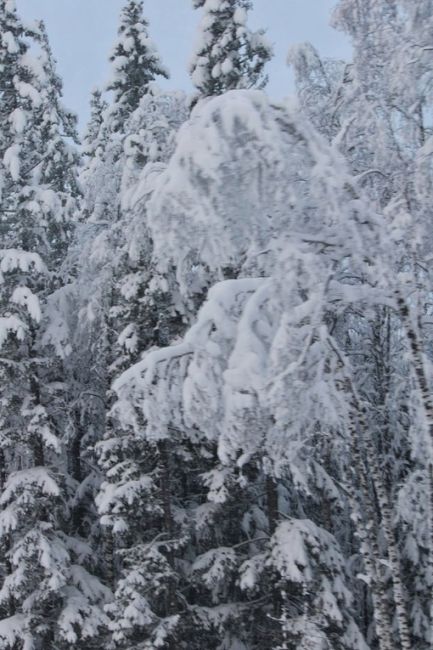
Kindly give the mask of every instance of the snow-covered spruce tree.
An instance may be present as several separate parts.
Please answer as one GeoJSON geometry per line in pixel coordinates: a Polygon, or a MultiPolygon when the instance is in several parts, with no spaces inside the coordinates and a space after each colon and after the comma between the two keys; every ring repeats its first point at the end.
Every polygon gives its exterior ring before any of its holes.
{"type": "Polygon", "coordinates": [[[90,104],[90,116],[86,131],[83,140],[83,153],[86,157],[91,158],[97,155],[101,155],[98,149],[102,144],[100,136],[102,127],[104,123],[104,114],[108,106],[108,104],[103,97],[102,90],[96,88],[92,93],[90,104]]]}
{"type": "MultiPolygon", "coordinates": [[[[100,396],[91,408],[101,411],[99,421],[103,422],[105,417],[103,401],[114,371],[108,378],[107,371],[114,359],[106,356],[117,340],[109,313],[116,300],[115,295],[116,273],[120,272],[122,252],[130,225],[128,221],[130,213],[124,213],[122,206],[122,179],[128,154],[125,149],[128,145],[127,138],[130,134],[129,120],[143,98],[151,91],[151,82],[155,81],[156,77],[165,73],[147,33],[147,22],[142,15],[142,3],[133,0],[126,3],[120,17],[119,38],[111,58],[113,73],[108,88],[113,91],[112,101],[107,104],[99,94],[94,95],[91,120],[85,142],[85,151],[87,162],[81,176],[84,191],[83,214],[83,225],[78,232],[68,263],[79,270],[76,283],[77,308],[82,317],[77,329],[75,345],[78,351],[90,347],[94,361],[94,377],[83,377],[78,381],[84,386],[100,386],[95,392],[100,396]]],[[[82,369],[85,374],[92,373],[93,364],[83,360],[82,369]]],[[[146,163],[144,159],[140,161],[141,168],[146,163]]]]}
{"type": "Polygon", "coordinates": [[[138,109],[131,116],[128,132],[124,142],[122,175],[120,192],[122,217],[120,223],[122,237],[118,252],[118,269],[115,279],[113,305],[111,312],[113,329],[115,333],[113,374],[118,374],[136,360],[141,352],[155,344],[166,344],[183,329],[181,308],[172,294],[172,279],[169,273],[164,277],[159,274],[152,262],[152,242],[147,222],[147,205],[158,179],[171,155],[175,144],[175,136],[187,113],[185,97],[182,93],[165,93],[155,87],[143,97],[138,109]]]}
{"type": "Polygon", "coordinates": [[[75,421],[74,445],[80,454],[102,436],[105,426],[107,393],[114,371],[111,365],[115,358],[112,352],[117,339],[109,312],[116,302],[115,294],[116,275],[120,268],[121,250],[124,245],[123,237],[128,230],[127,216],[123,214],[121,204],[121,190],[124,155],[123,151],[129,119],[157,75],[165,73],[147,33],[147,23],[142,15],[142,2],[126,2],[120,18],[119,36],[112,58],[112,77],[109,87],[112,91],[111,101],[105,101],[96,94],[93,99],[93,109],[85,144],[86,163],[81,175],[84,194],[82,222],[69,255],[68,264],[76,276],[75,287],[75,309],[71,314],[70,330],[74,332],[72,345],[76,352],[71,372],[73,376],[75,421]]]}
{"type": "Polygon", "coordinates": [[[62,104],[62,81],[56,71],[56,63],[53,57],[44,23],[40,22],[35,36],[41,48],[39,59],[43,68],[44,82],[41,91],[41,104],[39,108],[38,125],[40,144],[39,156],[41,161],[37,168],[37,181],[42,186],[43,210],[47,222],[52,230],[47,230],[50,249],[47,262],[51,271],[56,272],[64,259],[71,237],[78,210],[77,200],[81,194],[77,177],[79,160],[77,151],[74,145],[78,143],[76,115],[67,110],[62,104]]]}
{"type": "MultiPolygon", "coordinates": [[[[122,429],[115,414],[111,412],[103,441],[96,446],[103,479],[97,499],[102,524],[118,550],[115,560],[115,599],[108,609],[113,647],[126,648],[135,640],[146,639],[149,648],[168,637],[167,643],[177,619],[175,615],[174,589],[178,580],[172,565],[175,529],[172,519],[168,488],[170,469],[173,459],[168,457],[164,441],[151,445],[136,436],[136,432],[122,429]],[[128,599],[132,599],[131,607],[124,609],[128,599]]],[[[155,88],[144,96],[138,108],[131,117],[128,134],[125,140],[123,160],[121,218],[122,237],[119,243],[117,268],[113,286],[113,302],[110,315],[114,336],[111,372],[116,375],[138,359],[141,352],[154,345],[164,345],[184,329],[181,314],[177,312],[167,278],[157,273],[151,262],[152,244],[146,221],[147,204],[156,182],[173,148],[173,136],[186,114],[186,103],[182,95],[161,93],[155,88]]]]}
{"type": "Polygon", "coordinates": [[[1,39],[0,44],[0,152],[2,184],[1,210],[2,214],[1,295],[2,349],[2,493],[0,497],[0,536],[5,561],[0,592],[2,619],[0,623],[0,647],[7,649],[53,647],[84,647],[97,634],[104,619],[100,605],[107,592],[85,569],[90,551],[79,541],[68,536],[68,510],[69,484],[62,447],[63,428],[66,419],[61,410],[64,390],[52,341],[43,342],[44,327],[51,319],[47,309],[47,299],[57,284],[57,270],[67,245],[77,198],[76,168],[77,156],[63,138],[74,134],[73,119],[60,105],[61,87],[43,27],[26,30],[17,15],[14,1],[0,2],[1,39]]]}
{"type": "MultiPolygon", "coordinates": [[[[129,2],[122,13],[119,40],[112,58],[114,73],[108,88],[113,91],[112,102],[102,112],[102,121],[95,112],[92,121],[98,143],[90,157],[82,176],[85,189],[84,222],[71,252],[71,263],[81,267],[76,282],[77,312],[81,314],[75,333],[78,418],[77,432],[84,462],[96,463],[93,452],[87,453],[85,448],[94,447],[99,469],[93,477],[82,476],[84,486],[97,491],[96,500],[102,526],[98,534],[105,579],[114,590],[114,600],[107,609],[110,620],[110,643],[113,648],[129,648],[131,644],[146,639],[149,645],[163,642],[177,619],[170,614],[174,609],[172,590],[176,582],[171,560],[173,542],[171,534],[161,534],[172,526],[167,484],[169,470],[163,443],[155,450],[120,428],[110,411],[112,397],[110,386],[113,377],[137,358],[149,346],[168,342],[183,325],[174,305],[166,279],[154,273],[150,263],[152,244],[146,225],[146,206],[155,181],[172,152],[175,133],[186,116],[186,102],[182,93],[162,93],[153,82],[165,72],[147,35],[147,25],[141,15],[142,3],[129,2]]],[[[89,491],[83,490],[83,510],[88,508],[89,491]]]]}
{"type": "Polygon", "coordinates": [[[193,0],[194,8],[203,10],[195,51],[190,66],[191,77],[200,97],[208,97],[221,94],[229,90],[254,87],[261,88],[266,85],[267,79],[264,69],[266,64],[272,57],[272,49],[265,37],[263,29],[253,33],[247,26],[248,12],[253,4],[248,0],[193,0]]]}
{"type": "Polygon", "coordinates": [[[148,34],[148,22],[143,15],[143,0],[128,0],[121,13],[118,31],[118,39],[114,47],[110,60],[112,64],[112,78],[106,89],[114,92],[110,113],[112,123],[111,127],[113,131],[122,131],[129,116],[138,106],[142,97],[149,89],[150,84],[160,77],[168,78],[168,72],[162,64],[159,56],[148,34]]]}

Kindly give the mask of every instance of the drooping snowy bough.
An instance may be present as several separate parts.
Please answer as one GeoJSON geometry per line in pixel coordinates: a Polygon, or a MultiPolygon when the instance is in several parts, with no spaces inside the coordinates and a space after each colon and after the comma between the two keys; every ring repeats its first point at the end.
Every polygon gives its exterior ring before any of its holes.
{"type": "MultiPolygon", "coordinates": [[[[377,633],[389,624],[382,566],[384,559],[375,539],[362,533],[372,506],[362,457],[373,451],[361,428],[365,425],[364,405],[356,398],[357,374],[350,366],[342,326],[358,309],[394,308],[392,259],[385,250],[386,232],[357,181],[350,176],[337,150],[327,144],[299,115],[271,105],[259,91],[237,91],[199,106],[181,130],[176,151],[166,171],[160,177],[148,209],[159,269],[176,268],[180,291],[186,301],[195,302],[211,286],[196,321],[179,344],[149,352],[113,384],[118,397],[112,412],[120,425],[151,443],[160,440],[201,447],[204,457],[211,460],[203,480],[209,491],[209,520],[199,526],[213,526],[211,521],[233,506],[233,498],[240,500],[240,529],[225,533],[233,543],[205,549],[191,568],[202,575],[219,607],[229,599],[236,610],[251,601],[259,583],[277,580],[281,587],[277,604],[269,601],[267,625],[278,618],[286,637],[308,643],[304,635],[330,635],[336,648],[366,647],[350,616],[349,593],[359,589],[342,558],[335,565],[337,583],[328,580],[319,565],[312,566],[314,549],[335,544],[342,556],[349,551],[348,539],[339,538],[338,521],[350,510],[359,528],[352,531],[362,542],[360,551],[374,598],[377,633]],[[304,562],[293,560],[299,571],[296,577],[275,559],[275,550],[290,526],[290,530],[300,526],[308,532],[304,562]],[[292,598],[303,598],[308,625],[287,624],[286,609],[293,606],[292,598]],[[215,590],[217,575],[242,587],[240,593],[215,590]],[[354,446],[362,448],[354,472],[348,465],[354,446]],[[309,513],[309,522],[301,525],[293,516],[294,502],[299,513],[309,513]],[[328,507],[319,515],[313,504],[323,493],[328,507]],[[251,511],[247,493],[264,492],[251,511]]],[[[235,616],[229,608],[225,625],[235,616]]],[[[209,612],[208,625],[217,625],[209,612]]],[[[376,489],[382,478],[375,473],[376,489]]]]}

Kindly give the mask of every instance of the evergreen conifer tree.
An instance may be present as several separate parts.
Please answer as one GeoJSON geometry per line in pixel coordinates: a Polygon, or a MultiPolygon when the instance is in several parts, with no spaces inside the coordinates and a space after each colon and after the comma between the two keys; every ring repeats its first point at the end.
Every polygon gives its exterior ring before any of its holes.
{"type": "Polygon", "coordinates": [[[2,218],[2,277],[1,294],[2,328],[2,375],[1,402],[6,407],[2,412],[2,493],[0,499],[0,536],[5,559],[0,596],[3,617],[0,623],[0,644],[2,648],[31,647],[50,647],[54,644],[84,644],[100,631],[104,616],[99,606],[106,596],[106,589],[86,570],[85,545],[68,534],[69,483],[62,446],[64,419],[57,410],[62,400],[55,349],[51,342],[43,343],[43,329],[50,320],[46,301],[58,282],[58,268],[65,253],[77,204],[78,188],[76,180],[77,155],[64,138],[74,135],[74,120],[60,105],[61,83],[56,73],[44,27],[25,29],[17,15],[14,1],[0,2],[1,45],[0,50],[1,175],[4,179],[1,204],[2,218]]]}
{"type": "Polygon", "coordinates": [[[190,66],[192,80],[200,96],[205,97],[221,94],[229,90],[254,87],[262,88],[268,83],[264,68],[272,55],[272,50],[265,37],[263,29],[253,33],[247,26],[248,12],[251,8],[251,2],[247,0],[193,0],[194,8],[203,8],[203,14],[196,48],[190,66]]]}
{"type": "Polygon", "coordinates": [[[112,65],[112,78],[106,89],[113,92],[113,99],[111,110],[112,127],[114,131],[122,130],[129,116],[138,106],[141,99],[148,91],[151,83],[159,77],[168,78],[168,72],[162,64],[158,54],[148,34],[149,22],[143,17],[143,0],[128,0],[121,13],[117,40],[110,58],[112,65]]]}
{"type": "Polygon", "coordinates": [[[154,83],[157,77],[167,75],[147,34],[147,22],[142,15],[142,2],[127,2],[120,18],[119,38],[112,59],[114,75],[107,89],[113,92],[112,100],[106,109],[101,106],[100,98],[95,95],[86,146],[90,154],[82,177],[85,189],[84,212],[86,221],[79,234],[82,238],[78,244],[81,269],[76,281],[78,308],[83,317],[76,331],[76,345],[80,351],[90,351],[92,361],[77,358],[78,387],[82,387],[80,398],[82,443],[94,448],[99,470],[92,478],[101,525],[98,542],[103,562],[105,581],[113,589],[114,599],[107,608],[111,648],[127,648],[140,641],[150,648],[169,639],[177,621],[171,591],[177,581],[166,542],[172,536],[162,535],[167,509],[161,494],[162,469],[150,469],[158,459],[156,451],[121,428],[110,410],[113,398],[110,385],[114,377],[136,359],[142,350],[158,340],[158,324],[164,319],[167,297],[166,282],[152,278],[151,244],[146,225],[146,203],[152,191],[152,181],[161,171],[172,150],[174,135],[186,112],[184,96],[179,93],[163,94],[154,83]]]}
{"type": "Polygon", "coordinates": [[[101,154],[98,148],[101,144],[101,139],[100,139],[102,127],[104,123],[104,114],[109,104],[104,100],[102,92],[100,89],[95,89],[92,93],[90,104],[90,116],[86,131],[83,140],[83,154],[90,159],[93,157],[101,154]]]}

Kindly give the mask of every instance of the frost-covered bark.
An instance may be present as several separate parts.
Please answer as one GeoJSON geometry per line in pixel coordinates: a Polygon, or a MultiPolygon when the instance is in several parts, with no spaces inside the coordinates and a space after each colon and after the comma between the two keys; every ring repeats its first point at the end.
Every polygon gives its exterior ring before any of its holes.
{"type": "MultiPolygon", "coordinates": [[[[430,2],[417,3],[376,1],[363,3],[355,0],[343,0],[337,4],[335,23],[351,35],[354,46],[354,59],[341,103],[348,120],[353,116],[339,142],[362,182],[363,188],[375,202],[388,228],[390,266],[395,269],[396,276],[389,275],[386,280],[388,290],[393,299],[392,342],[390,353],[393,358],[391,390],[388,394],[387,418],[392,424],[378,446],[379,459],[390,457],[393,479],[387,485],[393,504],[394,515],[403,526],[392,525],[398,542],[410,616],[411,640],[402,641],[405,646],[427,647],[431,642],[431,607],[429,558],[433,557],[431,550],[431,498],[424,497],[422,507],[423,516],[430,526],[430,534],[416,527],[418,542],[413,536],[414,528],[406,524],[420,517],[419,513],[408,517],[407,500],[414,487],[414,482],[422,476],[424,494],[428,493],[430,453],[428,414],[430,377],[422,371],[424,354],[430,355],[428,318],[431,280],[425,264],[431,246],[429,217],[423,206],[431,162],[427,144],[431,131],[427,115],[431,109],[431,87],[428,81],[430,72],[426,59],[426,35],[432,32],[430,2]],[[397,380],[400,372],[412,378],[403,389],[403,382],[397,380]],[[399,403],[400,417],[395,419],[395,403],[399,403]],[[400,356],[402,351],[412,360],[408,363],[400,356]],[[399,483],[401,487],[402,500],[398,499],[399,483]],[[424,575],[419,582],[416,575],[424,575]]],[[[366,398],[370,405],[378,396],[380,390],[366,398]]],[[[377,354],[383,357],[387,354],[384,349],[377,354]]]]}

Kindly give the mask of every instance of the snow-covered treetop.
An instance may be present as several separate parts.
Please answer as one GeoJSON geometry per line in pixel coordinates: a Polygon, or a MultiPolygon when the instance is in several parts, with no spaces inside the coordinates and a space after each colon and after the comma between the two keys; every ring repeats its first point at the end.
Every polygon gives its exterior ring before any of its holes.
{"type": "Polygon", "coordinates": [[[339,117],[337,109],[339,96],[344,79],[344,75],[347,65],[344,61],[333,59],[322,59],[315,48],[309,42],[291,45],[287,60],[288,65],[292,67],[295,77],[297,96],[301,107],[321,133],[327,135],[330,139],[334,137],[339,128],[339,117]]]}
{"type": "Polygon", "coordinates": [[[24,26],[17,15],[13,3],[3,2],[0,6],[0,67],[1,71],[0,116],[2,127],[0,134],[0,174],[3,178],[2,187],[4,234],[3,244],[14,248],[37,249],[48,265],[58,267],[75,215],[79,190],[76,175],[78,156],[76,151],[66,138],[77,141],[75,117],[63,107],[61,101],[62,83],[55,69],[55,63],[43,23],[34,24],[31,29],[24,26]]]}
{"type": "Polygon", "coordinates": [[[0,0],[0,11],[1,11],[8,14],[15,15],[16,13],[16,1],[14,0],[0,0]]]}
{"type": "Polygon", "coordinates": [[[90,157],[95,156],[101,153],[98,149],[100,144],[100,138],[101,130],[104,120],[104,113],[108,107],[107,103],[103,98],[101,90],[97,88],[92,93],[90,104],[90,117],[84,137],[83,142],[83,151],[84,155],[90,157]]]}
{"type": "MultiPolygon", "coordinates": [[[[25,126],[24,115],[25,110],[40,105],[40,99],[37,87],[37,77],[40,70],[36,68],[36,60],[28,55],[29,44],[26,40],[26,31],[17,14],[14,1],[0,0],[0,61],[1,79],[0,112],[2,119],[6,119],[8,113],[15,111],[12,123],[12,132],[23,132],[25,126]]],[[[10,133],[10,126],[7,122],[3,127],[0,137],[0,153],[4,144],[10,133]]]]}
{"type": "Polygon", "coordinates": [[[268,81],[263,69],[272,56],[272,49],[265,37],[263,29],[253,32],[247,27],[247,16],[252,4],[247,0],[193,0],[194,8],[203,8],[203,15],[194,54],[190,66],[192,80],[201,96],[214,96],[233,89],[244,88],[263,87],[268,81]]]}
{"type": "Polygon", "coordinates": [[[72,112],[63,106],[61,99],[63,95],[63,82],[56,69],[57,63],[53,55],[45,25],[43,21],[38,21],[37,27],[36,37],[40,44],[41,51],[39,57],[46,80],[45,90],[51,111],[50,116],[57,115],[61,122],[62,133],[77,143],[78,142],[77,127],[77,116],[72,112]]]}
{"type": "Polygon", "coordinates": [[[236,90],[198,105],[179,132],[177,147],[165,172],[160,176],[149,204],[149,220],[157,260],[161,268],[175,267],[182,292],[187,295],[199,292],[208,285],[209,275],[215,280],[231,277],[238,273],[269,274],[275,261],[275,253],[287,235],[317,237],[323,235],[325,225],[333,230],[332,239],[344,246],[353,225],[352,215],[357,208],[345,182],[347,174],[341,159],[314,130],[300,114],[271,104],[262,92],[254,90],[236,90]],[[337,220],[340,224],[340,232],[336,226],[337,220]]]}
{"type": "Polygon", "coordinates": [[[121,12],[118,39],[114,47],[110,60],[112,64],[112,78],[106,89],[114,92],[113,110],[114,114],[113,130],[118,130],[128,117],[138,106],[141,98],[147,91],[149,86],[159,75],[168,79],[168,72],[162,63],[155,46],[149,36],[148,31],[149,24],[143,15],[143,0],[129,0],[121,12]]]}
{"type": "Polygon", "coordinates": [[[152,438],[168,436],[173,428],[218,441],[221,461],[235,461],[241,466],[262,451],[266,453],[278,475],[282,464],[294,462],[315,434],[317,421],[331,430],[342,430],[347,413],[336,381],[342,382],[340,362],[326,325],[329,311],[347,309],[354,303],[366,301],[392,304],[391,287],[396,283],[392,258],[387,256],[388,234],[334,145],[329,145],[298,112],[271,105],[261,91],[237,90],[198,105],[178,136],[178,146],[165,172],[161,173],[149,205],[150,223],[157,261],[162,269],[176,268],[181,291],[187,298],[226,276],[233,277],[212,287],[194,325],[179,344],[149,352],[143,360],[124,373],[113,385],[119,397],[114,411],[119,420],[152,438]]]}
{"type": "MultiPolygon", "coordinates": [[[[139,213],[139,220],[143,223],[143,213],[146,209],[145,203],[148,197],[149,189],[149,177],[154,176],[155,172],[164,169],[174,150],[176,142],[175,136],[182,123],[188,118],[188,102],[185,94],[177,91],[161,91],[154,83],[141,100],[139,106],[131,115],[123,144],[123,152],[124,160],[122,174],[121,205],[124,210],[131,209],[136,206],[139,213]]],[[[135,248],[139,245],[135,240],[135,248]]]]}
{"type": "Polygon", "coordinates": [[[285,167],[289,165],[293,142],[286,143],[274,118],[274,110],[260,91],[232,91],[195,107],[190,119],[179,131],[177,148],[159,182],[149,206],[149,216],[157,258],[177,267],[180,282],[188,292],[201,291],[203,279],[196,264],[198,257],[213,274],[227,267],[242,265],[250,248],[266,248],[273,228],[280,230],[288,212],[280,212],[288,186],[284,182],[279,186],[271,180],[284,174],[285,167]]]}

